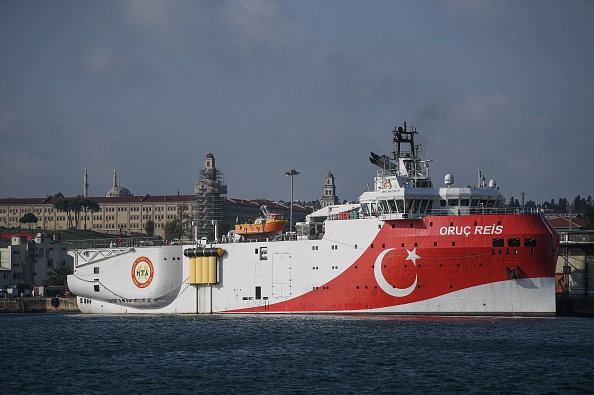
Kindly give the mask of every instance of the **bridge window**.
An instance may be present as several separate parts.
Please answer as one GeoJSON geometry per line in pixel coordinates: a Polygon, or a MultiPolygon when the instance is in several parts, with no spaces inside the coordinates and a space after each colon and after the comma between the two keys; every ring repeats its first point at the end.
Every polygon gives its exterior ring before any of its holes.
{"type": "Polygon", "coordinates": [[[361,207],[365,216],[369,216],[370,212],[369,208],[369,204],[367,203],[363,203],[361,207]]]}
{"type": "Polygon", "coordinates": [[[508,246],[510,247],[519,246],[521,245],[520,240],[519,238],[512,238],[508,239],[508,246]]]}
{"type": "Polygon", "coordinates": [[[388,207],[391,213],[395,213],[397,212],[396,203],[394,200],[388,200],[387,203],[388,203],[388,207]]]}

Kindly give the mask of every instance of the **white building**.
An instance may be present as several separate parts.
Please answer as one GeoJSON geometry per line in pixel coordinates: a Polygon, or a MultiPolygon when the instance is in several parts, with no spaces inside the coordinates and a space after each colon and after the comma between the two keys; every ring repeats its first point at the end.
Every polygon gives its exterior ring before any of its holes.
{"type": "Polygon", "coordinates": [[[28,284],[32,286],[40,286],[47,277],[50,272],[61,263],[73,267],[73,258],[67,254],[67,248],[65,243],[61,243],[45,235],[39,234],[33,239],[28,240],[26,236],[12,236],[10,245],[0,248],[0,289],[16,287],[20,284],[28,284]]]}

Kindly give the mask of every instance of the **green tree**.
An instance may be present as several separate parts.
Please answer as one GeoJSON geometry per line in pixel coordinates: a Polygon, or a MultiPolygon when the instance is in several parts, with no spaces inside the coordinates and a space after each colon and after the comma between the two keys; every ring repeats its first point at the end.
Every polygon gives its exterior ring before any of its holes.
{"type": "Polygon", "coordinates": [[[164,236],[166,240],[181,239],[184,233],[183,221],[177,218],[167,221],[164,225],[164,236]]]}
{"type": "MultiPolygon", "coordinates": [[[[73,227],[78,228],[78,225],[81,211],[88,212],[86,211],[97,212],[101,209],[100,208],[99,204],[95,201],[79,197],[74,198],[70,198],[64,199],[54,203],[54,209],[62,211],[67,213],[67,228],[73,227]],[[74,220],[74,226],[73,223],[73,218],[74,220]]],[[[86,228],[86,214],[85,217],[85,230],[86,228]]]]}
{"type": "Polygon", "coordinates": [[[53,204],[53,206],[56,210],[64,212],[67,214],[67,226],[69,229],[72,225],[72,220],[70,204],[70,199],[63,199],[53,204]]]}
{"type": "Polygon", "coordinates": [[[42,282],[44,286],[67,286],[67,276],[73,273],[72,269],[68,265],[64,263],[60,263],[49,272],[46,279],[42,282]]]}
{"type": "Polygon", "coordinates": [[[100,211],[100,205],[95,201],[87,199],[82,199],[82,207],[84,214],[84,228],[86,231],[87,227],[87,221],[86,223],[87,218],[86,213],[89,212],[96,212],[100,211]]]}
{"type": "Polygon", "coordinates": [[[177,218],[173,219],[169,221],[164,224],[164,233],[165,239],[169,240],[176,239],[181,239],[185,235],[191,235],[191,218],[188,212],[189,212],[188,206],[185,204],[179,204],[177,208],[177,218]]]}
{"type": "Polygon", "coordinates": [[[189,213],[189,207],[185,204],[179,204],[177,207],[177,219],[179,220],[181,228],[181,232],[180,239],[184,234],[191,238],[192,233],[191,228],[191,217],[189,213]]]}
{"type": "Polygon", "coordinates": [[[591,205],[586,205],[584,209],[583,216],[586,222],[586,226],[585,224],[586,229],[594,229],[594,207],[591,205]]]}
{"type": "Polygon", "coordinates": [[[145,224],[144,228],[146,233],[148,237],[150,237],[154,236],[154,234],[155,224],[153,220],[148,220],[145,224]]]}
{"type": "Polygon", "coordinates": [[[38,218],[32,213],[27,213],[21,218],[20,218],[19,222],[23,224],[27,223],[28,224],[28,228],[31,229],[31,223],[36,223],[38,222],[38,218]]]}

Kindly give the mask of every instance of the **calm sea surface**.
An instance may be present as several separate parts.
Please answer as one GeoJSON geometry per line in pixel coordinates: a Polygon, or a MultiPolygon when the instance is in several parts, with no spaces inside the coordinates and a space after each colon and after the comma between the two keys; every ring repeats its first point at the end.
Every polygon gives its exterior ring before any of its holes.
{"type": "Polygon", "coordinates": [[[575,394],[594,393],[594,318],[455,318],[427,317],[423,318],[339,316],[104,316],[73,314],[1,314],[0,319],[1,346],[0,361],[0,391],[5,394],[19,394],[168,393],[175,394],[218,393],[314,394],[409,393],[575,394]]]}

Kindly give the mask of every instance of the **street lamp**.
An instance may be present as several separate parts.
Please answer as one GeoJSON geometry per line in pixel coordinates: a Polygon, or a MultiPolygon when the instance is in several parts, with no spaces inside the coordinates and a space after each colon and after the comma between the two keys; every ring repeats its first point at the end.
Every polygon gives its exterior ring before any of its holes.
{"type": "Polygon", "coordinates": [[[290,223],[289,232],[292,232],[293,212],[293,176],[299,175],[300,173],[294,169],[291,170],[285,173],[287,176],[291,177],[291,191],[290,212],[290,223]]]}

